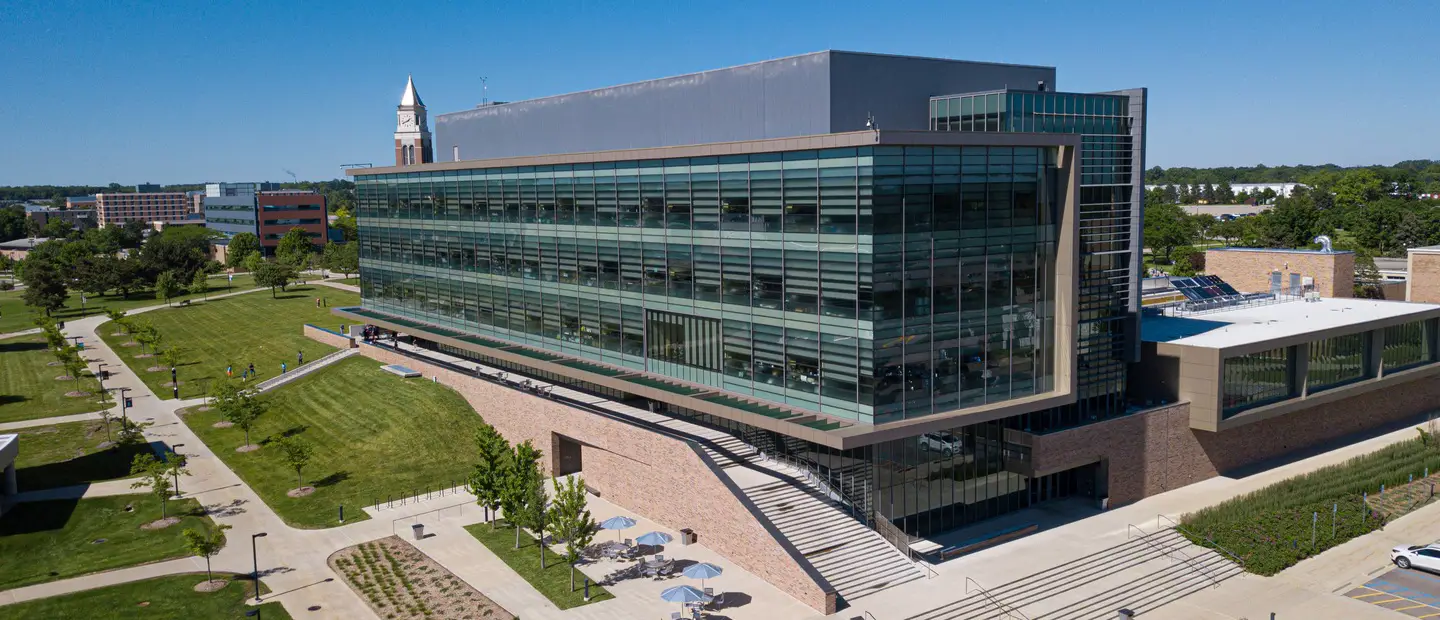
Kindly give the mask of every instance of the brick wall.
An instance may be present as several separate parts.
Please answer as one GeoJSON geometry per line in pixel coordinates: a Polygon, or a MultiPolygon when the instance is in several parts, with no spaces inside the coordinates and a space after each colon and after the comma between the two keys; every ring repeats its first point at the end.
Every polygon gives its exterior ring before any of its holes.
{"type": "Polygon", "coordinates": [[[1274,269],[1282,272],[1282,287],[1289,287],[1289,274],[1294,273],[1314,278],[1315,289],[1322,297],[1353,297],[1354,267],[1354,253],[1338,253],[1326,254],[1313,252],[1253,251],[1232,248],[1224,250],[1207,250],[1205,273],[1219,276],[1241,292],[1270,292],[1270,274],[1274,269]]]}
{"type": "MultiPolygon", "coordinates": [[[[528,440],[547,454],[543,464],[551,472],[556,464],[561,434],[582,444],[582,475],[586,483],[606,499],[674,529],[693,528],[700,542],[807,605],[826,614],[835,613],[836,599],[833,589],[802,568],[793,547],[780,541],[756,510],[721,478],[721,473],[689,443],[547,399],[534,396],[369,345],[361,345],[361,354],[381,362],[402,364],[427,376],[435,376],[462,395],[483,418],[514,444],[528,440]]],[[[306,327],[305,334],[318,340],[327,333],[306,327]]]]}
{"type": "Polygon", "coordinates": [[[309,338],[339,349],[355,348],[356,346],[354,338],[343,336],[337,333],[308,324],[303,325],[303,334],[309,338]]]}
{"type": "Polygon", "coordinates": [[[1440,255],[1426,252],[1410,252],[1408,259],[1408,279],[1406,300],[1413,302],[1440,303],[1440,255]]]}
{"type": "Polygon", "coordinates": [[[1035,437],[1032,458],[1036,473],[1051,473],[1107,459],[1111,505],[1125,504],[1234,470],[1365,431],[1392,426],[1440,407],[1440,378],[1427,378],[1403,385],[1403,389],[1377,391],[1299,411],[1216,434],[1189,428],[1189,404],[1184,402],[1117,419],[1035,437]]]}

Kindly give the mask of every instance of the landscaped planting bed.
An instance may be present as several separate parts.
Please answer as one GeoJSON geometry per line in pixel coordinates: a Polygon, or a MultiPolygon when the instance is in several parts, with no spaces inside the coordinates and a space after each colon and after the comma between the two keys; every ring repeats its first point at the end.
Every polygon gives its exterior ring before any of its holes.
{"type": "Polygon", "coordinates": [[[381,618],[392,620],[437,618],[464,620],[514,620],[514,616],[411,545],[396,537],[392,536],[343,549],[330,556],[329,563],[381,618]]]}
{"type": "Polygon", "coordinates": [[[1435,441],[1418,438],[1393,445],[1342,463],[1283,481],[1181,518],[1182,532],[1196,544],[1213,548],[1217,546],[1242,558],[1246,571],[1269,576],[1312,556],[1379,528],[1382,524],[1432,500],[1428,487],[1433,479],[1423,479],[1427,472],[1440,476],[1440,450],[1435,441]],[[1386,486],[1386,496],[1381,500],[1380,488],[1386,486]]]}

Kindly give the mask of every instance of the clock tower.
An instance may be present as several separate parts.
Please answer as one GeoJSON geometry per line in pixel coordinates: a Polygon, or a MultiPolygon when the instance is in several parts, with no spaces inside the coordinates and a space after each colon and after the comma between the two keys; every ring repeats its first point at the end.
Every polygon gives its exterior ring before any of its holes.
{"type": "Polygon", "coordinates": [[[433,163],[433,155],[431,134],[428,128],[426,109],[416,90],[412,78],[407,78],[407,83],[397,110],[397,128],[395,134],[395,144],[396,166],[433,163]]]}

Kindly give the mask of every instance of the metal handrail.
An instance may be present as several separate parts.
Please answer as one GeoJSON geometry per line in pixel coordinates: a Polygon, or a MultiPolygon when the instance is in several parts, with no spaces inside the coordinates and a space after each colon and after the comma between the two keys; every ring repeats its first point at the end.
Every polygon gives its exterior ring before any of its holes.
{"type": "Polygon", "coordinates": [[[1161,519],[1170,523],[1172,528],[1190,536],[1202,538],[1210,544],[1212,548],[1228,556],[1244,568],[1246,562],[1236,554],[1218,544],[1208,535],[1201,536],[1192,531],[1185,528],[1173,520],[1161,514],[1157,514],[1157,529],[1159,529],[1161,519]]]}
{"type": "Polygon", "coordinates": [[[463,507],[475,503],[472,501],[468,501],[430,510],[412,515],[409,515],[392,519],[392,535],[394,535],[394,530],[395,526],[398,521],[413,518],[417,519],[421,516],[436,512],[445,510],[459,506],[463,515],[463,507]]]}
{"type": "MultiPolygon", "coordinates": [[[[1175,549],[1172,553],[1190,568],[1194,570],[1212,581],[1216,588],[1220,585],[1219,580],[1205,570],[1190,557],[1179,549],[1175,549]]],[[[1159,551],[1168,558],[1173,559],[1170,552],[1158,546],[1154,542],[1148,539],[1148,535],[1140,528],[1132,524],[1127,524],[1127,538],[1129,538],[1130,528],[1141,533],[1141,539],[1152,548],[1159,551]]]]}
{"type": "Polygon", "coordinates": [[[863,612],[865,616],[866,617],[870,620],[878,620],[872,613],[867,610],[863,612]]]}
{"type": "Polygon", "coordinates": [[[1006,617],[1013,617],[1017,616],[1022,620],[1030,620],[1028,617],[1012,606],[1005,604],[992,595],[976,581],[969,577],[965,577],[966,592],[967,596],[971,591],[970,587],[973,583],[975,588],[999,611],[1006,617]]]}

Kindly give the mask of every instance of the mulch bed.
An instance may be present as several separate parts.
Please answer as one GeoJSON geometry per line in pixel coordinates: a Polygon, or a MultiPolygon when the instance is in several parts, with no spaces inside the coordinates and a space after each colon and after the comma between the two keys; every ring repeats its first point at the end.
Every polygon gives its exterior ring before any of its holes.
{"type": "Polygon", "coordinates": [[[180,522],[180,518],[176,517],[168,517],[154,521],[141,525],[141,529],[148,530],[157,530],[167,528],[180,522]]]}
{"type": "Polygon", "coordinates": [[[467,620],[515,620],[515,616],[442,567],[434,560],[398,537],[392,536],[337,551],[329,557],[328,563],[356,593],[367,602],[380,618],[397,620],[435,618],[467,620]]]}

